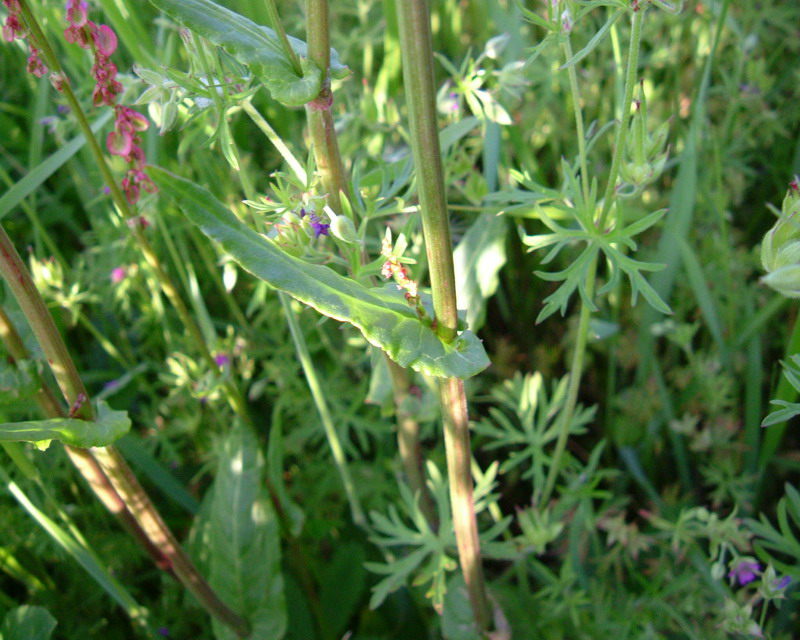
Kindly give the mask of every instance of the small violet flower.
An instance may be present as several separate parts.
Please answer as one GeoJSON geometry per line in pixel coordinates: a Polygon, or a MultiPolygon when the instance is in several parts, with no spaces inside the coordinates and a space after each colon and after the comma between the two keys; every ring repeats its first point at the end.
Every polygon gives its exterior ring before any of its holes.
{"type": "Polygon", "coordinates": [[[322,222],[318,215],[313,212],[306,212],[305,208],[301,208],[299,214],[301,219],[306,217],[307,214],[309,222],[315,234],[315,239],[322,235],[329,235],[330,225],[331,224],[322,222]]]}
{"type": "Polygon", "coordinates": [[[330,224],[321,222],[318,216],[312,213],[309,217],[310,223],[313,229],[315,234],[315,238],[317,238],[321,235],[329,235],[330,224]]]}
{"type": "Polygon", "coordinates": [[[217,354],[214,359],[215,362],[218,367],[223,368],[230,364],[230,359],[228,355],[224,354],[217,354]]]}
{"type": "Polygon", "coordinates": [[[761,570],[760,565],[756,562],[742,559],[728,574],[728,576],[731,581],[738,581],[739,585],[742,586],[754,581],[758,576],[761,570]]]}

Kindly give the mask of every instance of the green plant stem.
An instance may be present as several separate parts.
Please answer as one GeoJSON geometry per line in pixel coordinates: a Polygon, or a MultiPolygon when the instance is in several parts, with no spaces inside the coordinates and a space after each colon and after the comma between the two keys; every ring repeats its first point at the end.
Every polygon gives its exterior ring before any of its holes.
{"type": "Polygon", "coordinates": [[[439,387],[444,426],[444,432],[451,508],[460,562],[475,621],[482,634],[489,630],[491,621],[491,611],[482,568],[477,524],[474,507],[473,484],[471,473],[471,450],[468,412],[463,380],[454,378],[440,380],[439,387]]]}
{"type": "MultiPolygon", "coordinates": [[[[109,188],[111,197],[124,218],[128,222],[137,243],[146,261],[152,270],[162,290],[174,307],[189,335],[206,364],[214,371],[218,368],[198,326],[191,315],[177,288],[163,267],[123,193],[120,189],[109,166],[104,153],[92,131],[87,118],[62,68],[58,59],[26,0],[20,0],[20,5],[25,22],[51,71],[62,75],[65,79],[63,83],[63,94],[82,131],[104,181],[109,188]]],[[[223,384],[229,403],[237,414],[247,423],[252,424],[246,401],[235,383],[228,378],[223,384]]]]}
{"type": "Polygon", "coordinates": [[[307,175],[305,169],[281,138],[252,104],[249,100],[245,100],[240,103],[240,106],[278,151],[300,181],[307,184],[307,175]]]}
{"type": "MultiPolygon", "coordinates": [[[[231,610],[220,600],[183,551],[126,463],[114,447],[90,449],[91,454],[115,492],[135,519],[138,527],[166,561],[158,566],[173,571],[183,585],[196,596],[207,611],[229,626],[241,637],[246,636],[249,629],[248,623],[231,610]]],[[[70,407],[69,415],[89,421],[95,418],[89,396],[49,311],[34,284],[31,276],[1,224],[0,227],[0,274],[6,281],[24,314],[70,407]]],[[[120,505],[109,493],[101,498],[106,506],[113,510],[120,505]]],[[[99,484],[106,481],[98,475],[95,479],[99,484]]],[[[80,460],[88,462],[81,453],[80,460]]]]}
{"type": "MultiPolygon", "coordinates": [[[[91,452],[85,449],[64,445],[66,453],[75,467],[81,474],[97,497],[152,558],[160,566],[163,561],[163,554],[148,538],[115,490],[91,452]]],[[[9,355],[16,361],[24,360],[30,357],[15,327],[3,308],[0,306],[0,337],[9,355]]],[[[32,372],[38,387],[36,401],[44,415],[50,418],[66,417],[66,413],[56,398],[35,372],[32,372]]]]}
{"type": "Polygon", "coordinates": [[[275,0],[265,0],[265,5],[273,28],[281,41],[285,54],[290,61],[294,70],[297,75],[302,77],[302,69],[299,61],[293,49],[290,44],[278,12],[275,0]]]}
{"type": "MultiPolygon", "coordinates": [[[[570,427],[576,404],[582,375],[584,358],[589,331],[589,323],[591,316],[591,308],[584,303],[581,307],[576,339],[570,369],[569,379],[565,403],[558,417],[558,431],[557,440],[543,491],[540,497],[536,502],[541,505],[546,506],[550,498],[560,471],[562,458],[564,454],[569,435],[570,427]]],[[[586,288],[587,297],[591,298],[594,292],[597,263],[597,256],[594,257],[587,271],[586,288]]]]}
{"type": "Polygon", "coordinates": [[[171,570],[182,584],[193,594],[207,611],[233,630],[236,635],[243,638],[250,634],[250,626],[247,620],[235,613],[220,599],[204,577],[200,574],[165,523],[123,458],[116,448],[112,446],[103,448],[93,448],[91,451],[122,500],[131,508],[139,524],[153,544],[161,551],[171,570]]]}
{"type": "MultiPolygon", "coordinates": [[[[451,342],[457,335],[457,314],[454,268],[435,105],[436,95],[429,9],[426,0],[407,0],[396,4],[402,54],[404,83],[410,123],[410,135],[419,192],[420,211],[428,258],[437,333],[443,339],[451,342]]],[[[460,561],[475,621],[481,634],[490,628],[491,612],[482,570],[470,464],[470,439],[466,399],[462,380],[448,379],[440,382],[439,390],[443,415],[451,505],[460,561]]]]}
{"type": "Polygon", "coordinates": [[[634,88],[637,83],[638,62],[643,20],[647,5],[642,1],[634,12],[629,45],[628,60],[622,109],[622,118],[618,129],[613,153],[612,164],[604,197],[602,209],[597,225],[600,230],[604,228],[613,202],[619,172],[631,115],[631,106],[634,88]]]}
{"type": "MultiPolygon", "coordinates": [[[[340,193],[350,198],[350,189],[338,145],[338,140],[331,115],[332,95],[327,79],[319,98],[307,107],[307,116],[315,160],[331,205],[336,213],[342,214],[340,193]]],[[[438,528],[438,514],[425,481],[424,464],[419,437],[419,425],[415,418],[403,409],[403,400],[407,396],[410,384],[408,372],[397,365],[384,353],[384,357],[390,372],[398,427],[398,447],[409,485],[413,492],[420,494],[420,507],[433,528],[438,528]]],[[[309,58],[319,66],[327,76],[330,63],[330,46],[328,5],[327,0],[307,0],[307,37],[309,44],[309,58]]],[[[361,252],[361,261],[365,262],[365,256],[361,252]]],[[[264,132],[272,140],[269,130],[264,132]]]]}
{"type": "MultiPolygon", "coordinates": [[[[585,133],[582,111],[582,104],[580,90],[578,82],[576,66],[575,64],[569,66],[567,70],[569,79],[576,125],[576,133],[578,141],[580,167],[581,169],[581,182],[584,201],[589,201],[589,175],[587,165],[587,159],[585,133]]],[[[566,60],[570,60],[573,54],[570,40],[567,38],[562,45],[562,47],[566,60]]]]}
{"type": "Polygon", "coordinates": [[[39,343],[65,399],[71,408],[70,413],[73,417],[89,421],[94,420],[94,412],[88,400],[88,394],[53,320],[52,316],[40,295],[28,271],[2,225],[0,225],[0,274],[6,281],[12,293],[17,300],[39,343]]]}
{"type": "Polygon", "coordinates": [[[386,362],[391,376],[398,431],[398,447],[406,478],[412,491],[419,496],[419,503],[420,509],[433,529],[437,531],[439,523],[436,506],[425,481],[424,458],[422,454],[419,436],[419,424],[412,414],[405,408],[409,397],[410,381],[408,371],[387,357],[386,362]]]}
{"type": "Polygon", "coordinates": [[[348,468],[345,454],[335,426],[304,337],[291,304],[288,296],[282,292],[278,292],[298,355],[305,376],[314,401],[320,416],[329,445],[347,495],[353,520],[358,526],[366,526],[366,520],[348,468]]]}
{"type": "Polygon", "coordinates": [[[328,204],[338,215],[343,213],[340,193],[350,199],[349,187],[339,148],[331,111],[333,102],[333,96],[330,85],[330,42],[328,0],[307,0],[306,5],[308,51],[309,59],[322,70],[324,79],[322,88],[318,97],[306,106],[309,135],[313,148],[315,161],[328,197],[328,204]]]}

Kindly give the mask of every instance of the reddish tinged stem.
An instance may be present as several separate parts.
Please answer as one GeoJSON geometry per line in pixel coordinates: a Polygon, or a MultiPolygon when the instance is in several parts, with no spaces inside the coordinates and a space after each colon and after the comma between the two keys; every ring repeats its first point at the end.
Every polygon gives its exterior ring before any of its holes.
{"type": "Polygon", "coordinates": [[[315,161],[328,197],[328,203],[337,214],[342,214],[340,192],[350,199],[348,182],[338,146],[338,141],[331,112],[333,97],[330,87],[330,46],[328,0],[306,0],[308,52],[309,58],[322,70],[324,78],[323,87],[318,97],[306,106],[309,134],[313,147],[315,161]]]}
{"type": "MultiPolygon", "coordinates": [[[[457,314],[454,268],[435,101],[436,96],[429,7],[426,0],[400,0],[396,5],[401,40],[404,83],[410,123],[409,129],[419,192],[420,210],[429,262],[436,330],[442,340],[451,341],[457,336],[457,314]]],[[[479,540],[473,497],[468,416],[463,381],[452,378],[440,381],[440,400],[442,408],[451,505],[460,561],[476,624],[480,632],[485,634],[491,626],[491,613],[481,565],[479,540]]]]}
{"type": "Polygon", "coordinates": [[[434,531],[438,529],[439,524],[436,506],[425,481],[424,459],[422,453],[419,437],[419,425],[415,418],[404,408],[410,392],[410,387],[408,371],[387,357],[386,361],[391,376],[398,429],[398,447],[408,483],[413,492],[420,495],[420,508],[434,531]]]}
{"type": "MultiPolygon", "coordinates": [[[[148,552],[152,546],[159,550],[157,560],[160,567],[174,572],[182,584],[196,596],[207,611],[232,628],[237,635],[244,637],[249,633],[249,624],[223,603],[191,562],[161,518],[154,506],[123,458],[113,446],[89,449],[94,463],[87,462],[92,473],[90,483],[97,482],[97,487],[104,486],[107,479],[114,491],[101,500],[115,513],[120,513],[118,498],[135,521],[137,530],[146,537],[148,552]]],[[[50,314],[29,273],[1,224],[0,227],[0,272],[17,300],[33,331],[70,407],[70,416],[93,421],[94,413],[86,389],[50,314]]],[[[81,453],[77,458],[82,462],[87,460],[81,453]]]]}

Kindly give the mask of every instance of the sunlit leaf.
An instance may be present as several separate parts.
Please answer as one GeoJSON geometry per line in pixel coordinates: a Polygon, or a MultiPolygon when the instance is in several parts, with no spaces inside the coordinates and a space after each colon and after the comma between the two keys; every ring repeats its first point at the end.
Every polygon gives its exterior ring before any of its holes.
{"type": "MultiPolygon", "coordinates": [[[[279,526],[263,482],[264,462],[256,438],[249,429],[238,425],[229,433],[221,449],[209,514],[208,532],[210,548],[210,584],[226,604],[246,617],[252,628],[251,638],[280,640],[287,628],[286,607],[281,570],[279,526]]],[[[215,619],[214,628],[217,640],[236,640],[237,636],[232,630],[215,619]]]]}
{"type": "Polygon", "coordinates": [[[4,423],[0,425],[0,441],[15,441],[38,442],[53,440],[58,440],[66,444],[83,448],[108,446],[129,431],[131,422],[126,412],[112,410],[106,403],[99,401],[97,411],[97,420],[91,421],[69,418],[54,418],[42,420],[4,423]]]}
{"type": "Polygon", "coordinates": [[[148,172],[162,191],[172,197],[190,220],[199,226],[204,233],[217,242],[243,267],[275,288],[283,291],[327,316],[350,323],[359,329],[370,343],[381,348],[399,364],[434,376],[468,378],[488,367],[489,361],[481,342],[472,332],[464,331],[451,343],[443,342],[431,327],[422,322],[393,284],[382,288],[367,288],[337,273],[327,266],[311,264],[288,254],[242,223],[206,189],[154,166],[148,172]]]}
{"type": "MultiPolygon", "coordinates": [[[[154,5],[184,26],[224,49],[252,71],[269,90],[275,100],[290,106],[301,106],[317,97],[322,87],[324,73],[309,59],[306,42],[289,36],[290,45],[299,58],[303,75],[298,75],[287,57],[275,32],[270,28],[258,25],[247,18],[209,0],[150,0],[154,5]]],[[[349,70],[339,62],[338,54],[331,50],[331,74],[338,78],[346,76],[349,70]]]]}

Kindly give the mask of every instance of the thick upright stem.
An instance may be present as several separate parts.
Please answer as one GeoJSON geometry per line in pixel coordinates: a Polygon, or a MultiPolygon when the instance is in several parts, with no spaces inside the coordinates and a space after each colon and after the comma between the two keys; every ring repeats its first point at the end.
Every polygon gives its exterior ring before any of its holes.
{"type": "Polygon", "coordinates": [[[409,0],[396,5],[400,30],[405,91],[409,114],[411,142],[417,178],[421,216],[429,265],[434,308],[438,334],[449,342],[456,337],[457,314],[454,267],[439,137],[439,130],[436,115],[436,91],[433,73],[434,66],[429,9],[426,0],[409,0]]]}
{"type": "Polygon", "coordinates": [[[350,198],[348,183],[339,148],[331,112],[333,97],[330,86],[330,38],[328,0],[307,0],[306,6],[308,51],[309,59],[322,70],[324,79],[322,89],[318,97],[306,106],[310,140],[313,146],[315,161],[322,180],[324,189],[328,195],[328,203],[337,214],[343,214],[340,193],[350,198]]]}
{"type": "Polygon", "coordinates": [[[486,631],[490,628],[491,611],[485,586],[480,554],[480,547],[475,513],[471,472],[471,452],[467,405],[462,379],[450,378],[440,381],[440,399],[444,422],[444,430],[451,508],[461,567],[476,623],[481,631],[486,631]]]}
{"type": "MultiPolygon", "coordinates": [[[[410,123],[410,135],[419,191],[420,209],[430,269],[436,329],[442,340],[452,341],[457,335],[457,313],[454,268],[435,105],[436,93],[433,72],[434,64],[430,23],[430,12],[426,0],[406,0],[396,4],[402,49],[404,83],[410,123]]],[[[482,570],[470,464],[470,439],[467,408],[463,382],[457,379],[448,379],[440,382],[440,398],[443,415],[451,505],[460,561],[477,626],[482,634],[489,630],[491,618],[489,603],[482,570]]]]}
{"type": "MultiPolygon", "coordinates": [[[[120,499],[136,522],[136,536],[146,538],[146,547],[152,556],[152,547],[156,548],[163,558],[159,558],[159,567],[174,573],[185,587],[193,593],[210,613],[232,628],[237,635],[244,637],[249,633],[249,624],[224,604],[193,565],[161,518],[154,506],[123,458],[113,447],[91,449],[91,455],[100,470],[82,454],[76,454],[78,461],[87,464],[86,470],[91,472],[87,478],[94,488],[110,483],[112,491],[120,499]]],[[[6,281],[26,317],[58,383],[74,417],[86,420],[94,420],[94,412],[85,387],[49,312],[28,271],[2,226],[0,224],[0,274],[6,281]]],[[[100,498],[112,511],[120,506],[111,492],[100,498]]]]}
{"type": "MultiPolygon", "coordinates": [[[[176,286],[163,267],[128,202],[118,185],[109,166],[104,153],[93,132],[80,103],[74,93],[57,57],[26,0],[19,0],[25,21],[42,53],[45,61],[51,70],[64,77],[63,94],[67,101],[87,142],[96,164],[109,190],[111,197],[124,218],[130,222],[130,227],[143,256],[155,275],[162,290],[177,312],[184,326],[206,364],[213,370],[218,368],[204,338],[202,332],[189,311],[176,286]]],[[[227,378],[223,384],[229,403],[236,413],[247,423],[252,423],[244,397],[234,382],[227,378]]]]}
{"type": "Polygon", "coordinates": [[[409,372],[386,356],[386,362],[391,376],[398,432],[398,446],[407,481],[412,491],[419,495],[420,509],[434,530],[438,529],[438,516],[436,507],[425,480],[424,460],[419,439],[419,424],[413,415],[405,408],[410,391],[409,372]]]}
{"type": "MultiPolygon", "coordinates": [[[[338,141],[331,114],[333,98],[327,79],[319,97],[307,106],[307,119],[316,162],[330,206],[338,213],[342,214],[340,193],[350,198],[349,183],[338,146],[338,141]]],[[[432,527],[438,528],[438,519],[434,503],[426,484],[422,454],[419,438],[419,425],[415,418],[402,409],[403,399],[408,395],[409,381],[408,372],[398,366],[384,353],[391,375],[398,427],[398,447],[409,484],[413,492],[419,492],[421,508],[432,527]]],[[[307,38],[309,42],[309,58],[325,72],[327,77],[330,61],[329,13],[327,0],[307,0],[307,38]]],[[[264,132],[272,140],[269,129],[264,132]]]]}
{"type": "Polygon", "coordinates": [[[67,402],[72,409],[72,416],[85,420],[94,420],[94,414],[86,389],[71,358],[48,309],[35,286],[30,274],[12,243],[4,228],[0,224],[0,274],[6,281],[36,336],[56,380],[67,402]]]}

